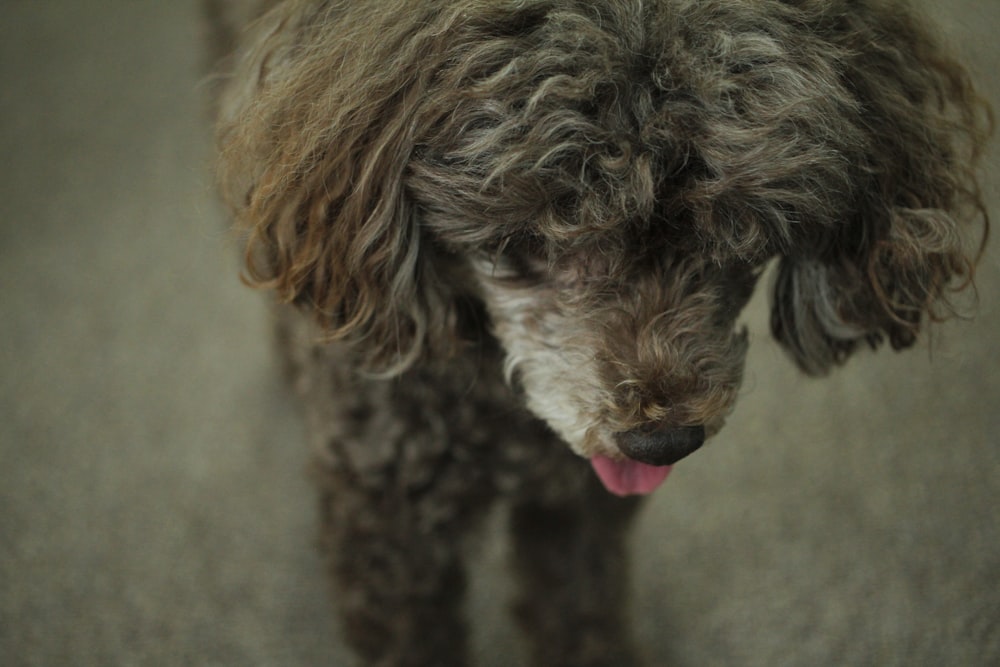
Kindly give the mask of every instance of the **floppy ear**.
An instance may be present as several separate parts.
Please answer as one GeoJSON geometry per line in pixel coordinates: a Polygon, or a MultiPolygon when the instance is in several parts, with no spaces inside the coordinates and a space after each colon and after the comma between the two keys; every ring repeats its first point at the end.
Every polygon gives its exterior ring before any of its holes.
{"type": "Polygon", "coordinates": [[[989,107],[976,94],[965,71],[937,46],[927,30],[907,13],[888,5],[886,9],[865,8],[842,20],[847,24],[829,37],[853,54],[845,63],[843,85],[855,95],[861,112],[855,122],[865,140],[847,160],[852,161],[853,194],[844,193],[843,225],[809,230],[781,259],[775,283],[772,316],[772,332],[806,373],[820,375],[846,360],[861,342],[876,348],[886,337],[894,349],[910,347],[926,321],[942,319],[953,313],[950,296],[972,283],[974,269],[990,227],[974,171],[983,143],[993,128],[989,107]]]}
{"type": "Polygon", "coordinates": [[[426,79],[414,71],[422,61],[413,51],[414,37],[386,22],[382,30],[353,24],[348,9],[325,10],[300,3],[283,3],[255,26],[249,50],[243,54],[223,102],[219,136],[222,186],[241,231],[247,236],[246,280],[257,287],[274,288],[282,301],[296,303],[314,314],[331,339],[348,339],[360,345],[370,370],[398,373],[422,354],[430,339],[443,336],[450,323],[450,301],[429,260],[415,209],[403,187],[403,177],[414,146],[415,121],[426,79]],[[346,12],[334,22],[323,12],[346,12]]]}

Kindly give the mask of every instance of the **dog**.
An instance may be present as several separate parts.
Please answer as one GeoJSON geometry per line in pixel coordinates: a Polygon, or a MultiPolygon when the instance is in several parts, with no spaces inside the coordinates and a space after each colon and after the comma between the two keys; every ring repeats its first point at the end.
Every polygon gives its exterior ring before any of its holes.
{"type": "Polygon", "coordinates": [[[768,266],[773,266],[772,334],[804,373],[822,377],[863,348],[909,348],[928,324],[954,314],[955,294],[970,285],[990,226],[974,171],[993,119],[966,72],[911,6],[892,0],[288,0],[245,4],[215,0],[206,3],[225,62],[217,103],[220,183],[246,248],[245,281],[276,293],[277,334],[315,446],[323,542],[347,641],[367,666],[463,665],[468,657],[460,603],[466,580],[461,543],[499,497],[510,506],[515,570],[523,592],[514,608],[539,666],[631,665],[638,659],[628,637],[624,536],[642,498],[663,483],[672,467],[720,430],[738,394],[749,337],[736,321],[768,266]]]}

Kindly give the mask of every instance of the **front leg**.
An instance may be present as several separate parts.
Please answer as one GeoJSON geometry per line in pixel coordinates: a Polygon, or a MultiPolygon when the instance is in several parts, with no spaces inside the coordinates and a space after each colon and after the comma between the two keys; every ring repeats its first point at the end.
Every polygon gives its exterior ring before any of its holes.
{"type": "Polygon", "coordinates": [[[342,619],[345,638],[368,667],[456,667],[466,664],[466,641],[461,609],[466,578],[461,555],[462,535],[477,512],[473,506],[449,506],[448,500],[400,487],[366,488],[342,471],[326,469],[320,474],[322,543],[332,577],[334,602],[342,619]]]}
{"type": "Polygon", "coordinates": [[[318,454],[316,479],[320,492],[321,540],[332,577],[334,602],[343,623],[346,640],[368,667],[452,667],[466,664],[466,643],[461,611],[464,587],[463,539],[485,513],[495,493],[484,453],[494,429],[478,427],[478,416],[487,408],[475,401],[468,376],[457,361],[440,372],[413,371],[387,381],[369,378],[354,370],[352,348],[338,344],[316,345],[300,319],[288,317],[283,334],[295,386],[303,400],[309,436],[318,454]]]}
{"type": "Polygon", "coordinates": [[[512,516],[515,567],[520,578],[522,596],[515,608],[516,616],[530,640],[534,664],[549,667],[627,667],[635,664],[626,612],[629,585],[626,538],[631,520],[639,503],[638,499],[613,497],[590,475],[578,503],[559,505],[529,503],[515,507],[512,516]]]}

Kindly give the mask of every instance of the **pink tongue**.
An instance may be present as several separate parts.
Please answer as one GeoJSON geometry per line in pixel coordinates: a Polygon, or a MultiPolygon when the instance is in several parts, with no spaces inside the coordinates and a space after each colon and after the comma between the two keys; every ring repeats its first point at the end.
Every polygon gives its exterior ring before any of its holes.
{"type": "Polygon", "coordinates": [[[630,460],[615,460],[602,456],[596,456],[591,459],[591,463],[595,471],[608,491],[618,496],[649,494],[661,485],[670,472],[672,466],[653,466],[630,460]]]}

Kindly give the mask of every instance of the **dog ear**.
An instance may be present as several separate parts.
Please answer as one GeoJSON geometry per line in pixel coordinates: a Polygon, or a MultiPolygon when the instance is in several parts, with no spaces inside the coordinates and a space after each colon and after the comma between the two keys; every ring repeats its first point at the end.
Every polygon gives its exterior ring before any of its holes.
{"type": "Polygon", "coordinates": [[[803,371],[817,376],[844,362],[861,342],[874,348],[887,338],[894,350],[912,346],[924,322],[943,319],[954,312],[951,296],[972,283],[975,266],[988,234],[989,223],[974,171],[982,145],[992,130],[992,113],[973,88],[965,71],[936,45],[925,28],[906,13],[858,19],[847,44],[855,54],[845,63],[844,80],[863,110],[856,123],[866,140],[855,155],[844,157],[852,163],[853,194],[844,193],[843,225],[809,230],[780,260],[774,287],[772,331],[803,371]]]}
{"type": "Polygon", "coordinates": [[[353,34],[349,15],[337,23],[338,33],[333,36],[320,10],[297,3],[285,3],[261,20],[230,84],[229,99],[223,101],[219,137],[222,187],[247,242],[245,280],[255,286],[275,289],[282,301],[294,303],[312,312],[331,339],[356,341],[370,370],[390,373],[404,370],[424,352],[428,341],[450,326],[449,301],[427,255],[416,211],[403,186],[403,175],[414,147],[414,118],[423,93],[421,78],[413,73],[419,58],[406,48],[408,36],[366,29],[353,34]],[[358,56],[360,50],[377,50],[381,55],[358,56]]]}

